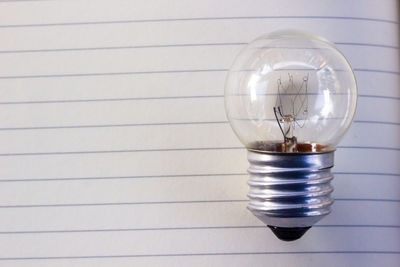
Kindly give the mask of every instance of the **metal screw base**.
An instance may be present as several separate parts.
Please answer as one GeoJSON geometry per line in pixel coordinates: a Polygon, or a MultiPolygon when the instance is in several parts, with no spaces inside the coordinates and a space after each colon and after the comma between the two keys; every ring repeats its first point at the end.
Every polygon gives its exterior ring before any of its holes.
{"type": "Polygon", "coordinates": [[[333,166],[334,158],[334,152],[316,153],[278,153],[250,150],[248,150],[248,158],[250,165],[248,170],[250,177],[248,182],[250,189],[248,196],[250,200],[248,207],[250,211],[268,226],[283,228],[299,228],[310,227],[330,212],[330,207],[334,200],[329,196],[333,190],[330,181],[334,178],[330,171],[333,166]]]}

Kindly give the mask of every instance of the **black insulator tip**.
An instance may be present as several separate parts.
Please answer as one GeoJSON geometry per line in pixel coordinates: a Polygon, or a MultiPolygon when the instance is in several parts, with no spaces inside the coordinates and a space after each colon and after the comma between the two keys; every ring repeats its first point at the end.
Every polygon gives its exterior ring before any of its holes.
{"type": "Polygon", "coordinates": [[[298,239],[302,237],[306,231],[310,229],[311,227],[312,226],[308,227],[282,227],[272,226],[268,225],[268,226],[277,237],[278,238],[281,240],[286,241],[293,241],[298,239]]]}

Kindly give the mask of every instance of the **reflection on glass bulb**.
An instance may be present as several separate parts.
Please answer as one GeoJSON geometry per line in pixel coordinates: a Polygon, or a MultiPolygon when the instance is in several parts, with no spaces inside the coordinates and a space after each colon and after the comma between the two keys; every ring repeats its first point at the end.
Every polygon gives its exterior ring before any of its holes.
{"type": "Polygon", "coordinates": [[[278,236],[286,231],[298,233],[310,226],[330,211],[329,207],[332,202],[330,195],[333,189],[328,182],[333,178],[329,170],[333,165],[333,150],[350,126],[356,109],[357,89],[354,75],[349,64],[343,55],[330,43],[324,39],[313,35],[291,31],[283,31],[269,34],[256,39],[244,48],[236,58],[228,74],[225,87],[225,105],[227,116],[234,131],[248,150],[250,181],[250,200],[249,209],[258,217],[269,225],[278,236]]]}

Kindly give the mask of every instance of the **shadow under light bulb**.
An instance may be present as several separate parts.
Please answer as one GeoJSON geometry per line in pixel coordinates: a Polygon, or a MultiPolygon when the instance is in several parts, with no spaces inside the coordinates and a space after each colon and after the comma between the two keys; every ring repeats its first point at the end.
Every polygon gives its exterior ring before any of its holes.
{"type": "Polygon", "coordinates": [[[330,182],[333,177],[330,170],[333,166],[335,148],[351,124],[356,109],[357,97],[356,81],[350,65],[344,56],[329,41],[314,35],[293,31],[281,31],[265,35],[249,43],[237,56],[228,74],[225,86],[225,107],[228,119],[235,133],[248,150],[249,170],[250,178],[248,182],[250,188],[248,209],[269,227],[280,240],[290,241],[298,239],[314,224],[330,212],[330,207],[333,201],[330,195],[333,190],[330,182]]]}

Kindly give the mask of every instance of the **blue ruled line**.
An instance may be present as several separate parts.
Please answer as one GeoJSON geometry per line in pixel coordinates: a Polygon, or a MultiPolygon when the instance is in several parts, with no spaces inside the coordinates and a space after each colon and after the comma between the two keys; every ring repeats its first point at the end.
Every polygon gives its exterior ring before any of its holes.
{"type": "Polygon", "coordinates": [[[393,24],[397,25],[399,22],[391,20],[378,18],[369,18],[345,16],[229,16],[225,17],[202,17],[180,18],[167,18],[147,19],[125,20],[92,21],[70,22],[42,23],[20,24],[6,24],[0,25],[0,28],[16,28],[39,27],[69,26],[99,25],[110,24],[122,24],[145,23],[173,22],[182,21],[201,21],[224,20],[251,20],[274,19],[313,19],[346,20],[362,21],[373,22],[379,22],[393,24]]]}
{"type": "MultiPolygon", "coordinates": [[[[136,179],[144,179],[177,178],[200,177],[213,177],[236,176],[246,176],[247,178],[248,173],[216,173],[214,174],[182,174],[160,175],[141,175],[119,176],[101,176],[79,177],[64,177],[42,178],[27,178],[5,179],[0,179],[0,183],[15,182],[36,182],[59,181],[78,181],[85,180],[83,181],[94,180],[92,181],[101,180],[136,179]]],[[[361,172],[333,172],[334,175],[357,175],[380,176],[384,176],[399,177],[400,175],[399,173],[375,173],[367,172],[369,173],[361,172]]]]}
{"type": "MultiPolygon", "coordinates": [[[[9,205],[0,205],[0,209],[28,208],[48,208],[71,207],[82,207],[105,206],[110,206],[145,205],[154,205],[177,204],[197,204],[220,203],[243,203],[248,202],[248,199],[238,199],[234,200],[195,200],[173,201],[159,201],[137,202],[115,202],[93,203],[67,203],[45,204],[9,205]]],[[[340,198],[335,198],[336,202],[344,201],[345,202],[354,202],[352,201],[361,202],[379,202],[396,203],[400,203],[400,199],[372,199],[340,198]]]]}
{"type": "MultiPolygon", "coordinates": [[[[38,156],[61,155],[66,155],[89,154],[99,154],[122,153],[132,153],[155,152],[159,152],[182,151],[191,151],[214,150],[242,150],[246,149],[242,146],[238,147],[201,147],[179,148],[169,148],[147,149],[132,149],[110,150],[98,150],[76,151],[61,151],[39,152],[29,152],[7,153],[1,153],[0,157],[31,156],[38,156]]],[[[365,146],[337,146],[337,148],[352,149],[360,149],[381,150],[385,150],[400,151],[400,148],[392,147],[365,146]]]]}
{"type": "MultiPolygon", "coordinates": [[[[43,100],[39,100],[17,101],[8,101],[0,102],[0,105],[15,105],[38,104],[46,104],[69,103],[80,103],[103,102],[108,102],[131,101],[140,101],[159,100],[182,99],[201,99],[218,98],[222,98],[225,96],[223,95],[183,95],[181,96],[165,96],[143,97],[137,97],[115,98],[104,98],[82,99],[65,99],[43,100]]],[[[361,98],[372,98],[381,99],[400,100],[400,97],[391,96],[373,95],[367,95],[359,94],[358,97],[361,98]]],[[[318,93],[314,94],[310,93],[306,95],[321,95],[318,93]]],[[[263,94],[268,95],[274,96],[278,94],[263,94]]]]}
{"type": "MultiPolygon", "coordinates": [[[[265,229],[268,227],[264,225],[258,225],[254,226],[214,226],[174,227],[166,227],[144,228],[122,228],[100,229],[77,229],[55,230],[39,230],[17,231],[0,231],[0,235],[26,234],[56,234],[77,233],[110,232],[124,232],[147,231],[167,231],[202,230],[215,230],[238,229],[265,229]]],[[[400,225],[362,225],[358,224],[356,225],[314,225],[313,228],[381,228],[400,229],[400,225]]]]}
{"type": "MultiPolygon", "coordinates": [[[[112,46],[92,47],[83,47],[61,48],[52,48],[30,49],[6,50],[0,50],[0,54],[8,54],[31,53],[41,53],[66,52],[87,51],[110,50],[116,50],[139,49],[164,48],[170,48],[193,47],[220,46],[242,46],[248,44],[245,42],[225,42],[221,43],[189,43],[175,44],[139,45],[112,46]]],[[[350,46],[355,46],[374,47],[381,48],[398,49],[398,46],[388,45],[384,44],[366,43],[339,42],[333,42],[337,45],[350,46]]]]}
{"type": "Polygon", "coordinates": [[[400,254],[400,251],[383,251],[374,250],[364,251],[347,251],[334,250],[330,251],[302,251],[280,252],[274,252],[270,251],[262,252],[232,252],[210,253],[191,253],[169,254],[130,254],[108,255],[93,255],[69,256],[29,257],[4,257],[0,258],[1,261],[15,261],[38,260],[57,260],[80,259],[90,259],[113,258],[127,258],[160,257],[186,257],[213,256],[223,256],[246,255],[289,255],[312,254],[383,254],[385,255],[400,254]]]}
{"type": "MultiPolygon", "coordinates": [[[[16,127],[6,127],[0,128],[0,131],[8,131],[31,130],[42,130],[65,129],[70,129],[93,128],[102,128],[125,127],[130,127],[153,126],[160,126],[183,125],[196,125],[219,124],[227,124],[229,121],[201,121],[195,122],[164,122],[160,123],[154,122],[156,123],[137,123],[115,124],[106,124],[84,125],[67,125],[59,126],[61,125],[51,126],[38,126],[16,127]]],[[[399,126],[400,122],[375,121],[354,120],[353,123],[377,124],[392,125],[399,126]]]]}
{"type": "MultiPolygon", "coordinates": [[[[0,76],[0,79],[27,79],[50,78],[57,78],[80,77],[107,76],[135,75],[167,74],[186,73],[216,72],[226,72],[229,70],[225,68],[218,68],[216,69],[193,69],[171,70],[165,70],[143,71],[138,71],[116,72],[89,73],[74,73],[52,74],[46,74],[24,75],[14,75],[0,76]]],[[[354,68],[353,70],[356,72],[362,72],[381,73],[385,74],[398,75],[400,74],[398,71],[384,70],[374,69],[354,68]]]]}

